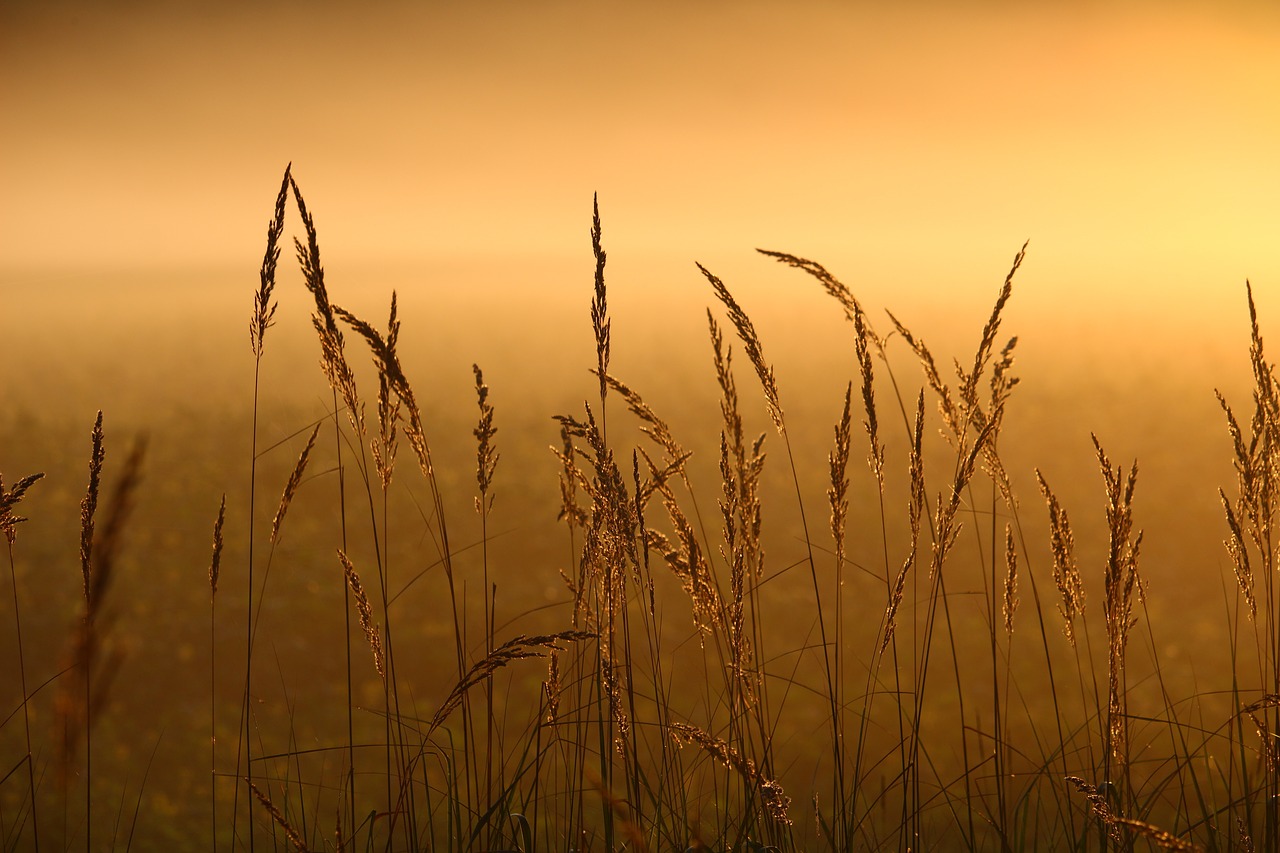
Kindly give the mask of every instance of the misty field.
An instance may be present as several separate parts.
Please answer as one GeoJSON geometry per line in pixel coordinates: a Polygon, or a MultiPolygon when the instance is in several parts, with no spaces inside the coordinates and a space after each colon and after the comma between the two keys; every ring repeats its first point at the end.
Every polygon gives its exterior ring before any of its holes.
{"type": "MultiPolygon", "coordinates": [[[[1280,554],[1280,393],[1251,288],[1241,281],[1238,373],[1206,384],[1179,376],[1150,379],[1150,396],[1080,406],[1068,424],[1044,415],[1032,375],[1020,384],[1018,340],[1004,319],[1035,245],[1013,247],[961,354],[935,350],[909,316],[874,309],[818,262],[772,250],[758,256],[794,285],[821,293],[847,328],[844,352],[810,352],[805,387],[793,393],[752,308],[715,269],[689,264],[709,307],[704,316],[656,318],[649,350],[620,335],[600,209],[586,220],[579,322],[546,330],[531,312],[528,331],[561,342],[554,356],[521,357],[520,328],[494,331],[484,313],[442,317],[477,339],[503,336],[520,367],[506,387],[481,363],[444,374],[389,288],[375,311],[326,283],[316,223],[288,169],[275,200],[257,287],[244,286],[232,353],[166,321],[163,303],[130,306],[204,369],[177,362],[130,384],[144,340],[84,356],[86,375],[107,364],[137,398],[123,411],[8,410],[0,434],[0,526],[6,534],[0,830],[5,849],[590,850],[1275,850],[1280,843],[1280,554]],[[1107,427],[1153,405],[1163,387],[1211,411],[1216,448],[1206,457],[1174,413],[1143,415],[1166,429],[1154,496],[1142,461],[1112,449],[1107,427]],[[291,226],[298,272],[275,288],[291,226]],[[568,389],[547,386],[567,370],[579,379],[568,389]],[[182,401],[153,414],[149,397],[182,401]]],[[[44,367],[14,361],[37,384],[44,367]]]]}

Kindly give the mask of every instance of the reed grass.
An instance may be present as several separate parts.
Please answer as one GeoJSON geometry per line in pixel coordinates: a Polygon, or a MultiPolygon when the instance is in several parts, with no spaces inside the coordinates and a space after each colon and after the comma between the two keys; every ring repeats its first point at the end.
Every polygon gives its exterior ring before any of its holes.
{"type": "MultiPolygon", "coordinates": [[[[697,266],[709,290],[707,384],[718,392],[718,423],[706,442],[680,433],[655,396],[611,371],[613,325],[599,199],[591,204],[591,257],[589,401],[546,425],[557,468],[567,551],[560,566],[510,565],[492,545],[505,522],[496,409],[506,389],[472,365],[474,463],[433,457],[427,417],[399,348],[401,325],[394,292],[385,331],[331,302],[315,221],[290,166],[276,198],[249,327],[255,374],[247,494],[220,503],[210,559],[209,820],[211,849],[523,851],[1096,850],[1272,850],[1280,837],[1280,628],[1275,522],[1280,464],[1280,391],[1248,283],[1253,410],[1242,418],[1219,392],[1237,485],[1222,488],[1228,666],[1212,684],[1180,697],[1159,652],[1162,626],[1147,605],[1162,589],[1141,573],[1137,462],[1118,466],[1093,435],[1101,488],[1092,511],[1106,519],[1104,537],[1077,543],[1068,509],[1040,470],[1033,471],[1043,501],[1033,528],[1001,451],[1006,412],[1017,402],[1016,341],[1002,330],[1028,246],[1015,252],[973,350],[946,379],[933,350],[893,313],[883,335],[855,293],[819,263],[779,251],[762,254],[815,280],[850,321],[849,375],[824,447],[801,441],[759,328],[722,278],[697,266]],[[276,272],[290,200],[302,223],[294,248],[318,340],[324,412],[276,444],[259,445],[265,332],[276,321],[276,272]],[[307,573],[343,607],[313,609],[344,642],[345,691],[279,665],[279,702],[254,656],[265,612],[305,606],[266,585],[275,559],[307,573]],[[219,672],[226,669],[216,611],[221,570],[247,574],[245,652],[235,772],[219,753],[219,672]],[[329,544],[301,532],[309,479],[338,474],[329,544]],[[223,533],[238,502],[247,509],[247,554],[228,565],[223,533]],[[563,599],[539,612],[522,578],[558,570],[563,599]],[[270,524],[257,516],[257,489],[273,479],[282,496],[270,524]],[[422,492],[420,529],[404,527],[389,508],[422,492]],[[732,336],[761,394],[740,396],[732,336]],[[416,476],[394,471],[400,437],[418,462],[416,476]],[[826,530],[810,535],[811,501],[825,498],[826,530]],[[366,420],[361,388],[376,388],[377,424],[366,420]],[[345,695],[345,708],[313,704],[308,692],[345,695]],[[694,461],[706,452],[715,463],[712,484],[694,461]],[[1100,613],[1089,614],[1085,588],[1101,590],[1100,613]],[[317,546],[331,557],[313,568],[308,557],[317,546]],[[345,336],[373,362],[359,365],[345,336]]],[[[142,462],[139,444],[98,520],[106,457],[101,414],[91,436],[89,484],[81,508],[82,613],[67,671],[49,676],[60,690],[66,762],[83,737],[85,848],[105,844],[99,796],[114,780],[94,779],[92,733],[113,669],[103,605],[142,462]]],[[[41,779],[15,553],[18,505],[40,474],[0,487],[0,524],[9,545],[22,722],[24,746],[5,781],[26,769],[21,808],[3,813],[5,847],[38,846],[51,820],[41,779]]],[[[65,816],[62,848],[77,833],[65,816]]]]}

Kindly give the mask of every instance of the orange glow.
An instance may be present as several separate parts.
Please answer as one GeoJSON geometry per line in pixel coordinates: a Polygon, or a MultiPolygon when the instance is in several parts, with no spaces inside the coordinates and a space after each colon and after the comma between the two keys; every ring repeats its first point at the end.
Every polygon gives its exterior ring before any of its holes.
{"type": "Polygon", "coordinates": [[[250,3],[195,14],[143,3],[126,13],[91,4],[43,4],[5,11],[0,226],[5,266],[129,266],[240,261],[255,254],[265,196],[289,159],[320,207],[335,259],[408,260],[458,252],[577,253],[591,192],[600,191],[618,251],[698,254],[770,244],[840,263],[914,263],[913,254],[935,258],[919,270],[926,281],[953,264],[1005,255],[1030,236],[1041,264],[1076,271],[1219,276],[1231,283],[1277,270],[1270,246],[1279,195],[1280,18],[1264,4],[1101,4],[1072,9],[995,3],[909,4],[889,12],[813,2],[596,9],[561,3],[522,4],[479,12],[404,3],[370,14],[336,3],[261,9],[250,3]]]}

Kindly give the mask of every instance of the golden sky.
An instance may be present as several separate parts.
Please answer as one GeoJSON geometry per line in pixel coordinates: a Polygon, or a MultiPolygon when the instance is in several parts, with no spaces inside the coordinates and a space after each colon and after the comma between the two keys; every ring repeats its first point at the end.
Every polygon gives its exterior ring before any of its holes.
{"type": "Polygon", "coordinates": [[[280,172],[290,160],[319,221],[329,261],[411,263],[448,254],[584,256],[592,191],[600,192],[613,257],[666,254],[685,264],[763,246],[815,257],[853,279],[904,276],[928,282],[979,275],[990,293],[1022,240],[1032,240],[1028,269],[1095,298],[1138,289],[1180,297],[1229,286],[1234,306],[1245,276],[1280,287],[1280,12],[1270,3],[755,2],[187,3],[4,1],[0,39],[0,267],[118,269],[256,263],[280,172]]]}

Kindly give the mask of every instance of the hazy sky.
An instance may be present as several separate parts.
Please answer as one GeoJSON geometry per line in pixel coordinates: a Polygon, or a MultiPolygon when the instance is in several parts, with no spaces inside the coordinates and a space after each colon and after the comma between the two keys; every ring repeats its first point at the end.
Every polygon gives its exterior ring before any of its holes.
{"type": "Polygon", "coordinates": [[[282,167],[289,160],[338,250],[362,257],[411,259],[451,250],[578,252],[593,190],[601,193],[616,244],[689,254],[720,246],[778,245],[799,252],[998,254],[1001,264],[1023,238],[1140,268],[1151,255],[1233,264],[1223,272],[1235,282],[1251,267],[1275,270],[1280,178],[1280,17],[1272,4],[1190,3],[552,3],[54,3],[4,1],[0,42],[0,264],[180,264],[254,257],[282,167]]]}

